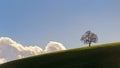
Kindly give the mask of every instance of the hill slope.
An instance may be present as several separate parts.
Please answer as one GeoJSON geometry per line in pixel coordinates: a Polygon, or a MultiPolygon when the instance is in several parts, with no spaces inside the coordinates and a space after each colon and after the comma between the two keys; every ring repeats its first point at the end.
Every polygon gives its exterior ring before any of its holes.
{"type": "Polygon", "coordinates": [[[80,48],[74,49],[58,52],[47,54],[37,56],[33,57],[31,57],[23,59],[10,62],[0,65],[0,68],[120,68],[120,43],[112,43],[108,44],[105,44],[89,47],[80,48]]]}

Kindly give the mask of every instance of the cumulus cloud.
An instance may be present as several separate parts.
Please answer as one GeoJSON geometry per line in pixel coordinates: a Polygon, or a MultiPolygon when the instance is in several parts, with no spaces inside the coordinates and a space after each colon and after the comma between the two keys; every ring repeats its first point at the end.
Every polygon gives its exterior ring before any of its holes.
{"type": "Polygon", "coordinates": [[[43,50],[39,47],[37,46],[32,46],[26,47],[18,43],[17,43],[11,39],[6,37],[1,37],[0,40],[0,58],[4,58],[8,61],[14,60],[26,57],[31,56],[37,55],[42,53],[43,50]]]}
{"type": "Polygon", "coordinates": [[[7,62],[6,61],[4,58],[0,58],[0,64],[7,62]]]}
{"type": "Polygon", "coordinates": [[[0,64],[3,63],[14,60],[23,58],[33,56],[35,55],[39,55],[45,53],[57,51],[61,50],[65,50],[66,49],[61,43],[50,41],[52,42],[49,42],[45,48],[45,50],[44,50],[38,46],[23,46],[23,45],[18,43],[7,37],[1,37],[0,40],[0,64]]]}
{"type": "Polygon", "coordinates": [[[63,44],[57,42],[51,41],[50,41],[45,48],[44,52],[52,52],[61,50],[65,50],[66,49],[63,45],[63,44]]]}

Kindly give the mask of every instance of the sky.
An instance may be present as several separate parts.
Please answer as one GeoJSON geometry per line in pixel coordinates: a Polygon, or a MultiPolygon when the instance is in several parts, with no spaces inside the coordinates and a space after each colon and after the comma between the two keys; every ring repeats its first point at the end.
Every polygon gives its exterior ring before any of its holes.
{"type": "Polygon", "coordinates": [[[99,39],[97,44],[109,43],[114,42],[119,42],[120,40],[120,30],[119,32],[120,26],[120,1],[118,0],[1,0],[0,3],[0,37],[8,37],[16,41],[21,44],[29,46],[30,45],[37,45],[44,49],[44,48],[47,44],[50,41],[54,41],[62,43],[66,48],[76,48],[85,46],[80,40],[81,36],[88,30],[90,30],[94,33],[96,33],[99,39]]]}

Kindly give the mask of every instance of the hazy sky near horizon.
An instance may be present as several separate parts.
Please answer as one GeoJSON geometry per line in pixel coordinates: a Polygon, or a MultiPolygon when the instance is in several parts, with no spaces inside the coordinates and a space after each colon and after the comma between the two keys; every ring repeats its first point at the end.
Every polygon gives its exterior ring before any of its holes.
{"type": "Polygon", "coordinates": [[[1,0],[0,3],[0,36],[3,37],[9,37],[18,42],[19,43],[27,45],[39,45],[40,47],[44,48],[49,41],[56,41],[62,43],[67,48],[75,48],[80,47],[85,45],[80,41],[80,39],[81,35],[84,34],[85,31],[90,30],[98,35],[99,39],[99,40],[98,44],[102,43],[119,42],[120,40],[120,0],[1,0]]]}

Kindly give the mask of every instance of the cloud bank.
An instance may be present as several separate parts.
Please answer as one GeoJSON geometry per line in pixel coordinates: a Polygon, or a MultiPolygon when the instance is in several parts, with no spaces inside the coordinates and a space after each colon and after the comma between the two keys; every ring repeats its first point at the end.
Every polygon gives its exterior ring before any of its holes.
{"type": "Polygon", "coordinates": [[[48,43],[46,47],[45,46],[45,50],[44,50],[38,46],[23,46],[23,45],[18,43],[7,37],[1,37],[0,40],[0,64],[10,61],[23,58],[32,56],[37,55],[39,55],[45,53],[57,51],[61,50],[65,50],[66,48],[60,43],[52,41],[48,43]]]}

